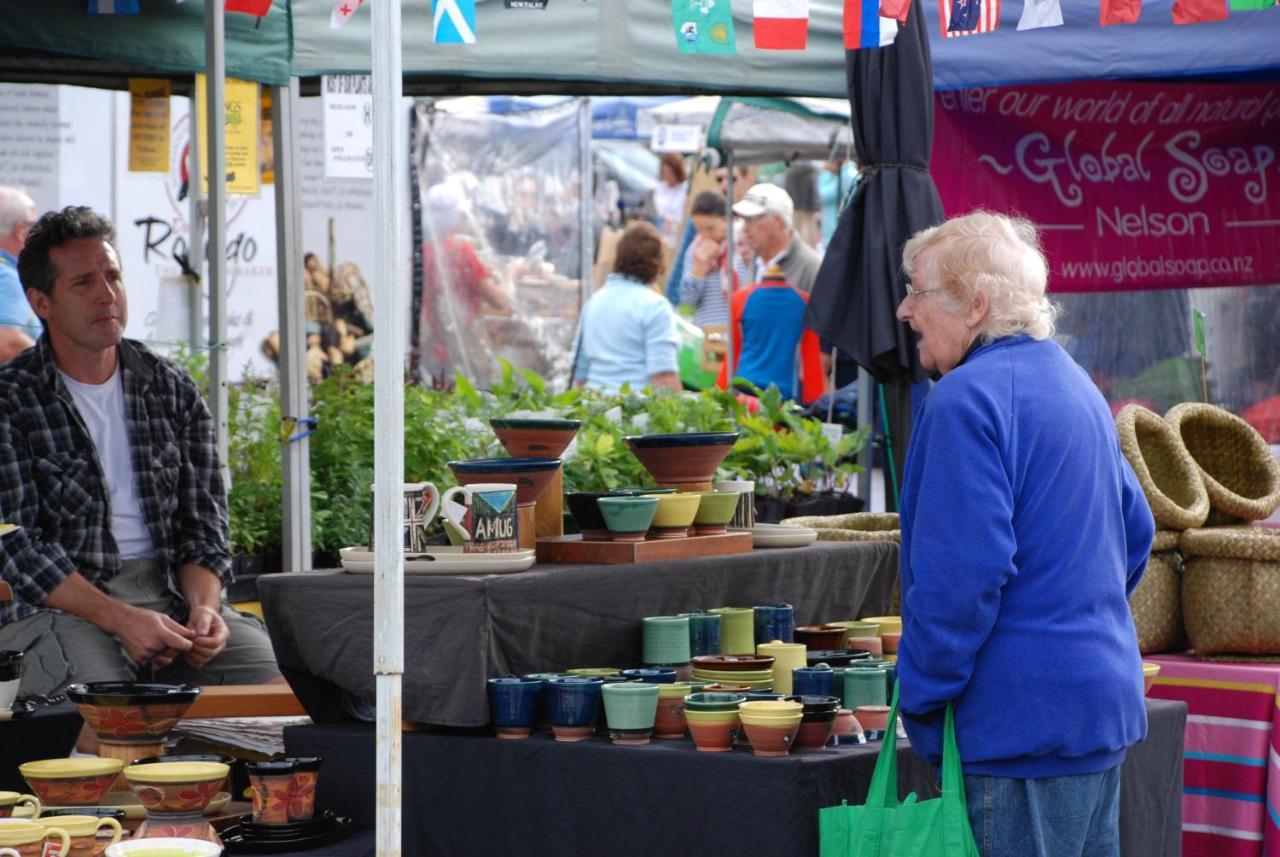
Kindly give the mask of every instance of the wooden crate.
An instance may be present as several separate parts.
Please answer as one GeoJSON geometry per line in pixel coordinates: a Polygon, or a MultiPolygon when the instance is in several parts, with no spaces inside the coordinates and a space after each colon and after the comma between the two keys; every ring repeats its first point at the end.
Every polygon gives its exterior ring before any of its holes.
{"type": "Polygon", "coordinates": [[[624,564],[699,557],[728,555],[750,552],[754,546],[750,531],[738,530],[722,534],[697,536],[673,539],[649,539],[638,542],[624,542],[585,540],[579,535],[571,535],[537,539],[537,562],[553,563],[592,564],[624,564]]]}

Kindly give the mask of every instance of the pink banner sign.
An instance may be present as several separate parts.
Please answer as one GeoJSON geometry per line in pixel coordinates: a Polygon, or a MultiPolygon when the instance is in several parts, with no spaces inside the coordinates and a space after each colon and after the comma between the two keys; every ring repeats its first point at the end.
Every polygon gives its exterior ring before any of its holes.
{"type": "Polygon", "coordinates": [[[936,124],[931,170],[948,216],[978,208],[1019,213],[1039,224],[1052,271],[1050,288],[1057,292],[1155,289],[1280,283],[1280,89],[1277,85],[1157,84],[1097,81],[1085,83],[945,91],[936,94],[936,124]]]}

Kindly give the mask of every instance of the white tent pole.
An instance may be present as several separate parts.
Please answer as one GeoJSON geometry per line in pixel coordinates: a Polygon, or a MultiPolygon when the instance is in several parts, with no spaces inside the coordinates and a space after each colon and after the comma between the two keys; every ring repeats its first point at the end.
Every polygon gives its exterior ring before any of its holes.
{"type": "MultiPolygon", "coordinates": [[[[308,383],[305,360],[305,322],[303,260],[301,236],[301,207],[296,159],[292,145],[298,94],[298,79],[293,77],[288,86],[273,87],[271,91],[276,216],[279,336],[278,360],[282,417],[304,418],[309,412],[308,383]]],[[[283,443],[282,458],[283,542],[282,571],[296,571],[312,569],[309,460],[309,440],[305,437],[283,443]]],[[[296,434],[304,434],[303,427],[297,423],[285,424],[296,434]]]]}
{"type": "Polygon", "coordinates": [[[374,155],[374,211],[385,214],[384,227],[376,230],[374,275],[375,431],[375,577],[374,658],[377,704],[376,747],[376,852],[379,857],[398,857],[401,853],[401,682],[404,658],[404,566],[402,526],[402,484],[404,480],[404,354],[407,334],[406,255],[402,214],[406,209],[407,189],[401,177],[407,174],[404,145],[405,118],[401,103],[402,77],[401,0],[369,3],[372,20],[373,151],[374,155]]]}
{"type": "MultiPolygon", "coordinates": [[[[209,0],[205,5],[207,138],[209,183],[208,202],[208,233],[209,347],[210,406],[215,428],[218,457],[221,465],[224,486],[230,490],[228,409],[226,270],[225,233],[226,219],[225,86],[225,25],[223,0],[209,0]]],[[[198,171],[189,180],[198,184],[202,178],[198,171]]]]}
{"type": "Polygon", "coordinates": [[[726,390],[732,392],[734,388],[734,376],[736,369],[734,354],[734,326],[732,316],[733,299],[735,291],[735,279],[738,257],[734,232],[734,162],[732,149],[726,151],[726,201],[728,206],[727,227],[728,262],[727,281],[727,301],[730,319],[726,332],[727,349],[725,359],[727,365],[726,382],[726,390]]]}
{"type": "Polygon", "coordinates": [[[197,275],[188,279],[189,304],[188,337],[192,355],[200,353],[204,339],[204,274],[205,256],[204,252],[206,207],[203,187],[200,178],[200,148],[202,144],[197,133],[196,94],[193,89],[189,103],[188,122],[188,155],[187,172],[189,224],[187,256],[189,268],[197,275]]]}
{"type": "MultiPolygon", "coordinates": [[[[594,285],[594,256],[592,251],[594,246],[593,223],[594,182],[592,156],[592,118],[590,98],[583,96],[578,99],[579,121],[580,221],[579,219],[581,258],[580,283],[580,310],[591,296],[594,285]]],[[[572,388],[573,379],[569,377],[566,387],[572,388]]]]}

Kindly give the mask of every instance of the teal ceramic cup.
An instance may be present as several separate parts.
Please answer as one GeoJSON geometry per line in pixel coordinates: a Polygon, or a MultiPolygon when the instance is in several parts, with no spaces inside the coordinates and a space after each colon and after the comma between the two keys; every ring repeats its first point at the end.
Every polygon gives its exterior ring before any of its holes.
{"type": "Polygon", "coordinates": [[[648,744],[653,730],[660,692],[660,685],[648,683],[617,683],[604,685],[602,689],[607,724],[615,744],[648,744]]]}
{"type": "Polygon", "coordinates": [[[610,534],[615,541],[643,541],[657,509],[658,501],[655,496],[618,496],[616,497],[602,497],[597,500],[598,506],[610,534]]]}

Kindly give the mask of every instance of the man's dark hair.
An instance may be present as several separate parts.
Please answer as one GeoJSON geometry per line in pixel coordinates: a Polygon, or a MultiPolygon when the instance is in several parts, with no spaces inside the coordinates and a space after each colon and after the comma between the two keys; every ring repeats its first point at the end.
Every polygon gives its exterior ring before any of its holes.
{"type": "Polygon", "coordinates": [[[32,288],[47,294],[51,293],[57,274],[50,266],[50,251],[74,240],[89,238],[103,238],[114,247],[116,235],[113,223],[86,206],[69,206],[59,211],[46,212],[30,230],[18,260],[18,272],[23,288],[32,288]]]}
{"type": "Polygon", "coordinates": [[[629,225],[624,231],[617,244],[615,257],[614,272],[646,284],[652,284],[664,266],[664,240],[656,228],[646,221],[637,221],[629,225]]]}
{"type": "Polygon", "coordinates": [[[722,217],[727,217],[728,207],[724,194],[709,190],[704,190],[695,197],[691,209],[690,215],[706,215],[722,217]]]}

